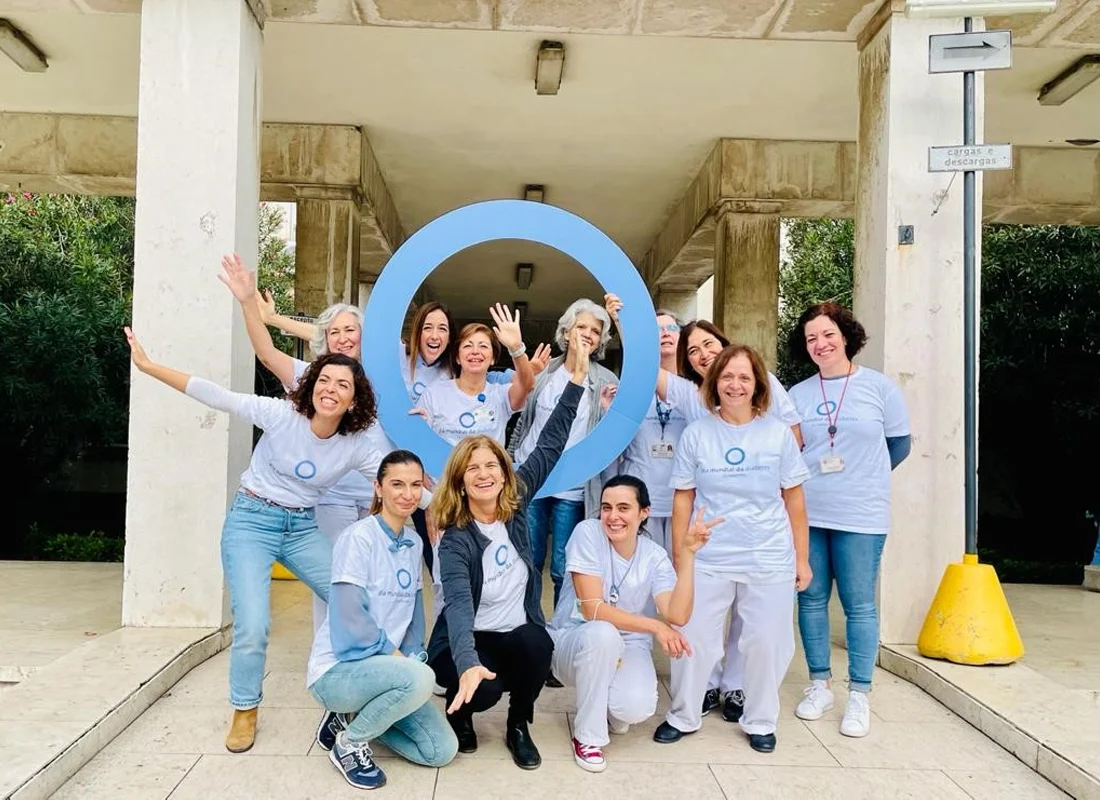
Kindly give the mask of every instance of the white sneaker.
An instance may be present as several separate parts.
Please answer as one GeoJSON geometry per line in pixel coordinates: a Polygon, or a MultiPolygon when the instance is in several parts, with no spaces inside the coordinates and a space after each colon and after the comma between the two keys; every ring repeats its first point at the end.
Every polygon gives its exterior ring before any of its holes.
{"type": "Polygon", "coordinates": [[[839,730],[845,736],[857,738],[868,736],[870,723],[870,714],[869,699],[866,693],[855,691],[850,691],[842,722],[839,730]]]}
{"type": "Polygon", "coordinates": [[[623,735],[629,732],[630,725],[620,721],[608,713],[608,729],[611,734],[619,735],[623,735]]]}
{"type": "Polygon", "coordinates": [[[804,690],[805,697],[796,708],[795,713],[798,718],[805,720],[817,720],[834,707],[834,695],[825,680],[813,680],[810,686],[804,690]]]}

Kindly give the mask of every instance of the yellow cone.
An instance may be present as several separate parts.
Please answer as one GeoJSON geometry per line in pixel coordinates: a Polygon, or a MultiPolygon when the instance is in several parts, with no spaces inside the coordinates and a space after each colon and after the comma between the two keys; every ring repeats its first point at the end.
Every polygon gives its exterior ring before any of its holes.
{"type": "Polygon", "coordinates": [[[296,576],[280,564],[275,562],[272,569],[272,578],[276,580],[297,580],[296,576]]]}
{"type": "Polygon", "coordinates": [[[993,566],[978,563],[976,555],[964,555],[963,562],[950,564],[946,569],[918,639],[917,646],[921,655],[967,665],[1009,664],[1024,656],[1024,647],[1005,596],[993,566]]]}

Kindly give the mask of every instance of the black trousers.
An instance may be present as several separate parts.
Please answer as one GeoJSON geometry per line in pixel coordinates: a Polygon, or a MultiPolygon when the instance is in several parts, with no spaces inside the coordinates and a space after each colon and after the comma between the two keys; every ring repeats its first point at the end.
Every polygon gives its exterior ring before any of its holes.
{"type": "MultiPolygon", "coordinates": [[[[554,643],[544,627],[527,623],[507,633],[474,632],[475,645],[481,664],[496,675],[495,679],[482,681],[469,702],[456,712],[454,716],[467,715],[488,710],[497,704],[506,690],[510,695],[508,723],[532,722],[535,702],[550,671],[554,643]]],[[[429,664],[435,673],[438,684],[446,689],[446,699],[448,707],[458,692],[459,676],[448,647],[438,654],[429,664]]]]}
{"type": "Polygon", "coordinates": [[[430,575],[432,574],[433,568],[434,555],[432,545],[428,533],[425,511],[421,509],[415,509],[412,514],[412,520],[416,531],[423,543],[423,559],[430,575]]]}

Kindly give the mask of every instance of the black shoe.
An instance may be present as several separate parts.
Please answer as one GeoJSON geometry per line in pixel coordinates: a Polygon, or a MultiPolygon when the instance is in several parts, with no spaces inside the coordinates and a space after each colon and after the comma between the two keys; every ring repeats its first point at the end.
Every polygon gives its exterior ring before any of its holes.
{"type": "Polygon", "coordinates": [[[523,769],[530,770],[538,768],[541,764],[541,756],[530,735],[526,721],[516,723],[508,723],[506,730],[505,743],[512,756],[514,763],[523,769]]]}
{"type": "Polygon", "coordinates": [[[723,703],[723,718],[730,723],[738,722],[742,715],[744,706],[745,697],[742,690],[734,690],[726,694],[723,703]]]}
{"type": "Polygon", "coordinates": [[[704,717],[712,710],[719,707],[721,703],[721,697],[718,689],[712,689],[705,692],[701,713],[704,717]]]}
{"type": "Polygon", "coordinates": [[[456,736],[458,743],[458,753],[475,753],[478,748],[478,742],[472,719],[472,714],[446,714],[447,718],[456,736]]]}
{"type": "Polygon", "coordinates": [[[661,723],[655,731],[653,737],[655,742],[664,744],[677,742],[683,737],[694,733],[694,731],[682,731],[676,728],[666,721],[661,723]]]}
{"type": "Polygon", "coordinates": [[[776,745],[776,737],[774,733],[771,734],[749,734],[749,743],[751,748],[757,752],[766,753],[770,753],[774,752],[776,745]]]}
{"type": "Polygon", "coordinates": [[[331,751],[333,747],[339,732],[347,728],[348,720],[347,715],[335,712],[326,711],[316,732],[316,741],[319,747],[326,751],[331,751]]]}
{"type": "Polygon", "coordinates": [[[554,673],[549,673],[544,683],[545,687],[552,688],[563,688],[564,684],[559,681],[553,674],[554,673]]]}

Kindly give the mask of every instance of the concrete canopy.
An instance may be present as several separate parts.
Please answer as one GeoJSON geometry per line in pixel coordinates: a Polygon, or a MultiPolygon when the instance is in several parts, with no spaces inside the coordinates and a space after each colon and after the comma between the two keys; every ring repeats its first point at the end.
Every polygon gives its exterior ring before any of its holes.
{"type": "MultiPolygon", "coordinates": [[[[406,235],[454,206],[489,198],[521,196],[525,183],[545,183],[548,201],[582,215],[610,234],[640,265],[720,138],[852,142],[857,133],[857,39],[878,4],[800,0],[737,5],[713,0],[541,2],[518,0],[413,3],[396,0],[255,1],[264,17],[263,116],[268,122],[358,126],[366,133],[406,235]],[[560,95],[537,97],[532,88],[535,50],[547,35],[564,40],[568,52],[560,95]]],[[[132,117],[137,113],[139,0],[0,0],[0,13],[25,31],[45,52],[51,65],[45,74],[26,74],[0,58],[0,111],[132,117]]],[[[1100,2],[1067,0],[1049,17],[986,21],[990,28],[1008,24],[1017,33],[1013,69],[986,76],[986,141],[1061,148],[1068,138],[1100,138],[1100,82],[1061,107],[1040,107],[1035,99],[1038,88],[1089,49],[1100,49],[1100,2]]],[[[503,243],[458,256],[434,277],[429,287],[461,316],[483,316],[486,299],[529,300],[532,318],[554,318],[570,297],[598,291],[584,273],[564,257],[523,243],[503,243]],[[536,262],[536,285],[524,293],[514,286],[514,264],[536,262]],[[477,265],[477,292],[470,292],[468,275],[477,265]],[[553,292],[540,285],[540,276],[553,277],[553,292]]],[[[119,146],[117,142],[86,142],[88,148],[119,146]]]]}

